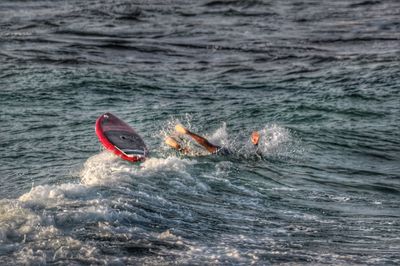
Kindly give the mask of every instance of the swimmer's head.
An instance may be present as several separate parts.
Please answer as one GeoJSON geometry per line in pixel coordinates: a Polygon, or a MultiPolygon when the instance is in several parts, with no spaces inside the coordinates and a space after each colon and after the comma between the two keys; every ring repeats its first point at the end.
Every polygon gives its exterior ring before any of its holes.
{"type": "Polygon", "coordinates": [[[253,131],[251,135],[251,140],[253,144],[254,145],[258,145],[259,141],[260,135],[258,131],[253,131]]]}

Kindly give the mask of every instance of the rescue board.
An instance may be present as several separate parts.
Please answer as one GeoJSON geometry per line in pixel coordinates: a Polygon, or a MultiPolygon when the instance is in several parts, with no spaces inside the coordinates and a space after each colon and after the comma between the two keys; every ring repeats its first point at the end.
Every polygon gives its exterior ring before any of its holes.
{"type": "Polygon", "coordinates": [[[137,162],[144,161],[148,155],[148,150],[142,138],[135,131],[135,130],[123,121],[114,115],[110,113],[105,113],[99,117],[96,121],[95,130],[98,137],[103,146],[108,150],[112,152],[123,159],[132,162],[137,162]]]}

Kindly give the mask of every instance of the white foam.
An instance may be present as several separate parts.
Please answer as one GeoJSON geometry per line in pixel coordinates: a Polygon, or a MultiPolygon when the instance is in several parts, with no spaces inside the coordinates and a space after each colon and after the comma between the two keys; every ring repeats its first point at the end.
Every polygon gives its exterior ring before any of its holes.
{"type": "Polygon", "coordinates": [[[46,253],[42,250],[32,250],[34,249],[27,247],[23,247],[16,255],[17,259],[16,263],[23,265],[45,265],[47,257],[46,253]]]}
{"type": "Polygon", "coordinates": [[[151,172],[166,171],[172,171],[177,172],[183,174],[187,174],[186,169],[188,165],[192,165],[196,163],[196,161],[194,160],[184,159],[172,156],[170,156],[166,158],[151,158],[145,161],[142,165],[142,167],[140,173],[143,174],[147,174],[151,172]]]}
{"type": "Polygon", "coordinates": [[[163,232],[158,235],[158,238],[164,240],[181,240],[181,237],[179,237],[175,235],[168,229],[169,230],[167,230],[163,232]]]}
{"type": "Polygon", "coordinates": [[[45,265],[49,261],[65,260],[67,258],[71,259],[74,258],[88,260],[94,262],[99,255],[99,252],[97,248],[82,242],[69,236],[54,235],[47,238],[39,238],[34,242],[30,242],[14,254],[17,259],[18,264],[29,265],[45,265]]]}
{"type": "Polygon", "coordinates": [[[0,204],[0,243],[14,242],[11,240],[16,238],[22,240],[23,236],[29,233],[34,230],[34,226],[41,222],[41,218],[31,211],[27,209],[21,208],[18,203],[7,201],[2,201],[0,204]]]}
{"type": "Polygon", "coordinates": [[[23,265],[43,265],[50,260],[59,258],[63,259],[73,257],[73,254],[82,250],[90,247],[69,236],[64,236],[60,229],[56,228],[52,215],[44,211],[37,212],[23,206],[17,201],[0,201],[0,243],[8,248],[8,252],[12,252],[12,256],[16,258],[16,263],[23,265]]]}
{"type": "Polygon", "coordinates": [[[19,197],[19,202],[27,202],[39,204],[48,206],[50,202],[57,203],[67,198],[78,198],[83,195],[87,192],[87,187],[81,184],[65,183],[66,184],[54,185],[41,185],[31,188],[30,192],[26,193],[19,197]]]}
{"type": "Polygon", "coordinates": [[[345,202],[350,201],[350,198],[348,197],[342,196],[338,196],[330,195],[328,196],[331,200],[341,202],[345,202]]]}
{"type": "Polygon", "coordinates": [[[104,151],[100,153],[89,158],[85,163],[80,173],[81,179],[82,184],[94,186],[95,185],[112,185],[113,183],[128,182],[131,180],[131,175],[137,172],[137,169],[131,164],[122,160],[108,151],[104,151]]]}
{"type": "Polygon", "coordinates": [[[134,164],[124,161],[105,150],[101,153],[93,156],[87,160],[81,172],[81,181],[83,184],[91,186],[100,185],[112,186],[121,183],[131,183],[135,181],[135,177],[139,177],[151,175],[160,172],[172,171],[177,173],[182,176],[190,176],[186,170],[187,166],[197,163],[195,160],[184,159],[173,156],[170,156],[166,158],[150,158],[140,164],[134,164]]]}
{"type": "Polygon", "coordinates": [[[275,188],[268,189],[266,190],[279,191],[297,191],[300,189],[288,187],[273,187],[275,188]]]}

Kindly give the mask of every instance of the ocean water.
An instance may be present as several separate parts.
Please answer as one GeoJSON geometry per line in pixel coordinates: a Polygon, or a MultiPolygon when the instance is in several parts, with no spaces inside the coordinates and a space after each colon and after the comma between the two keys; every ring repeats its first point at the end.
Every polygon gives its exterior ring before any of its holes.
{"type": "Polygon", "coordinates": [[[196,1],[92,0],[85,1],[1,0],[0,5],[0,258],[2,265],[171,265],[268,265],[273,264],[400,265],[400,2],[396,0],[278,1],[200,0],[196,1]],[[123,161],[103,149],[94,132],[94,122],[103,112],[112,112],[136,129],[151,150],[151,157],[140,166],[123,161]],[[211,142],[231,148],[235,152],[230,156],[185,157],[165,147],[163,140],[178,122],[209,138],[211,142]],[[260,152],[256,153],[248,140],[253,129],[261,132],[260,152]]]}

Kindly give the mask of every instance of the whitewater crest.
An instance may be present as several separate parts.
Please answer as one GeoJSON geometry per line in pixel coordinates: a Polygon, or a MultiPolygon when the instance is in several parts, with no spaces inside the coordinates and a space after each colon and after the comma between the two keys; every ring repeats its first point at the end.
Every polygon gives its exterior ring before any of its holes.
{"type": "Polygon", "coordinates": [[[105,151],[93,156],[86,161],[83,168],[80,173],[81,177],[81,183],[89,186],[102,185],[107,186],[120,183],[130,183],[135,182],[135,177],[143,177],[155,174],[159,172],[172,171],[184,176],[189,175],[187,172],[187,166],[194,164],[195,160],[184,159],[172,156],[165,158],[150,158],[140,164],[134,164],[124,161],[112,154],[106,151],[105,151]]]}
{"type": "MultiPolygon", "coordinates": [[[[80,172],[80,179],[75,182],[59,184],[33,186],[30,191],[22,195],[16,200],[0,201],[0,243],[7,245],[8,252],[17,258],[20,264],[44,264],[48,261],[55,261],[67,258],[81,259],[96,262],[99,250],[91,244],[76,238],[74,234],[68,234],[69,230],[95,230],[97,235],[97,225],[102,231],[98,235],[103,238],[102,224],[110,231],[109,237],[115,237],[115,230],[128,239],[137,239],[138,229],[125,228],[122,224],[128,221],[139,224],[151,223],[147,214],[135,209],[137,202],[151,202],[152,207],[157,206],[170,205],[171,203],[158,194],[153,195],[145,191],[142,186],[153,186],[155,182],[165,182],[173,186],[177,179],[184,187],[185,191],[198,182],[188,172],[188,166],[195,164],[196,160],[182,159],[177,157],[157,158],[151,158],[140,164],[133,164],[125,161],[106,151],[104,151],[89,158],[83,166],[80,172]],[[167,172],[172,173],[172,182],[160,174],[167,172]],[[121,198],[122,193],[129,193],[133,198],[121,198]],[[10,245],[16,241],[23,244],[23,249],[16,245],[10,245]],[[113,191],[117,192],[115,198],[107,195],[113,191]],[[82,224],[89,224],[93,227],[81,228],[82,224]],[[151,178],[152,176],[161,178],[151,178]]],[[[162,241],[178,242],[181,240],[168,231],[154,235],[162,241]]],[[[181,187],[173,187],[177,192],[181,187]]]]}

